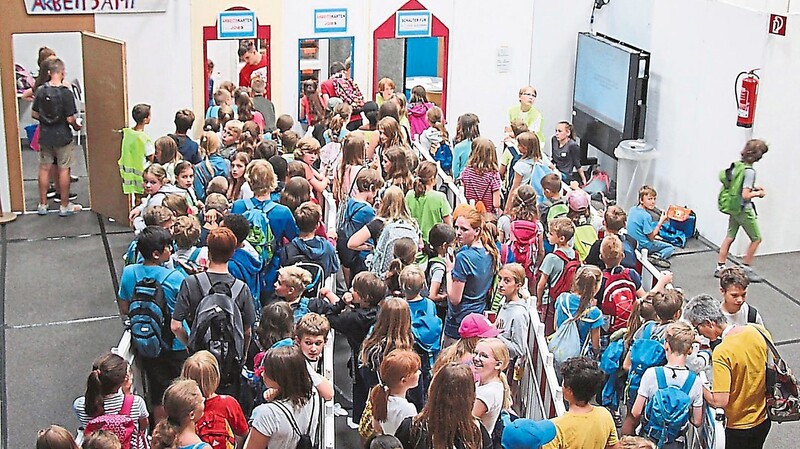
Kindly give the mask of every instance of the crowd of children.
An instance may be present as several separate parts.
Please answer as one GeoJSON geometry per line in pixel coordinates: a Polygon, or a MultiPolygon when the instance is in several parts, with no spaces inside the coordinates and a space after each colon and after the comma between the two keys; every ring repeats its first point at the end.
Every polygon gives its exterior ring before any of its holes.
{"type": "MultiPolygon", "coordinates": [[[[695,310],[693,328],[680,320],[685,298],[679,291],[667,287],[673,277],[666,271],[649,292],[641,281],[634,249],[648,249],[653,263],[664,269],[675,248],[656,237],[667,215],[654,216],[656,191],[645,185],[639,192],[640,204],[627,213],[617,206],[596,208],[577,182],[586,183],[569,122],[559,122],[552,140],[552,164],[545,155],[540,114],[532,106],[537,91],[529,86],[520,89],[520,104],[509,111],[510,124],[501,149],[480,134],[478,117],[470,112],[458,118],[454,141],[449,140],[440,109],[428,101],[423,87],[414,87],[410,103],[384,79],[376,103],[321,95],[316,82],[303,83],[306,132],[301,138],[290,115],[276,116],[257,78],[251,88],[223,84],[213,97],[218,104],[208,109],[199,144],[187,135],[196,122],[190,109],[175,114],[175,132],[156,140],[153,153],[139,139],[124,140],[122,161],[141,165],[140,203],[129,214],[137,234],[127,253],[119,290],[119,309],[127,320],[148,387],[145,399],[131,394],[132,372],[123,358],[109,353],[95,360],[83,395],[73,405],[85,432],[84,447],[120,447],[103,441],[119,438],[123,447],[198,448],[223,446],[249,449],[311,447],[316,437],[324,400],[333,399],[333,386],[322,374],[320,360],[330,329],[344,336],[350,348],[353,404],[349,419],[368,447],[438,448],[586,448],[617,447],[620,427],[623,447],[647,447],[679,444],[689,424],[699,425],[704,396],[727,393],[732,407],[746,404],[714,356],[696,345],[695,329],[725,350],[728,328],[695,310]],[[530,310],[537,310],[554,355],[569,411],[549,423],[512,418],[523,369],[529,353],[530,310]],[[662,392],[671,384],[684,393],[685,419],[663,420],[662,392]],[[468,203],[454,207],[436,186],[439,173],[453,173],[468,203]],[[704,388],[695,372],[711,372],[713,357],[714,393],[704,388]],[[353,115],[363,112],[367,124],[347,127],[353,115]],[[130,425],[119,425],[111,416],[129,417],[130,425]]],[[[735,267],[719,271],[723,301],[719,313],[733,326],[763,322],[755,308],[744,302],[749,276],[735,267]]],[[[735,431],[761,425],[759,412],[741,413],[735,431]]],[[[150,107],[137,104],[133,113],[138,133],[150,121],[150,107]]],[[[60,429],[44,430],[39,439],[56,439],[60,429]]]]}

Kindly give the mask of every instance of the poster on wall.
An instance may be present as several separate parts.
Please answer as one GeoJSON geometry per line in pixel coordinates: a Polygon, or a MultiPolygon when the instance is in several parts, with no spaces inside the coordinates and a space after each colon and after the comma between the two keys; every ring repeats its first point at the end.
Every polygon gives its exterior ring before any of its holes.
{"type": "Polygon", "coordinates": [[[425,37],[430,37],[431,33],[431,12],[418,10],[416,11],[398,11],[396,14],[396,38],[425,37]]]}
{"type": "Polygon", "coordinates": [[[314,33],[322,33],[347,32],[347,9],[343,8],[336,9],[314,9],[314,33]]]}
{"type": "Polygon", "coordinates": [[[257,25],[254,11],[245,10],[241,11],[225,11],[219,13],[217,22],[218,30],[218,39],[252,39],[257,38],[257,25]]]}
{"type": "Polygon", "coordinates": [[[162,12],[166,11],[169,0],[24,0],[28,15],[50,15],[83,14],[124,13],[139,13],[162,12]]]}

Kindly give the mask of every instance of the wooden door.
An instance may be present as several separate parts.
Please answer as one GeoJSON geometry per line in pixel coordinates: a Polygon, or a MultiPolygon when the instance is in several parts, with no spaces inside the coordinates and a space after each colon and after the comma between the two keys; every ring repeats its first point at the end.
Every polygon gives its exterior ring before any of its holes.
{"type": "Polygon", "coordinates": [[[127,225],[130,207],[128,198],[122,191],[122,181],[117,162],[120,156],[122,136],[120,130],[128,125],[128,116],[125,42],[91,33],[83,32],[82,37],[85,87],[84,92],[86,116],[85,121],[86,128],[87,162],[91,208],[96,213],[116,220],[127,225]]]}

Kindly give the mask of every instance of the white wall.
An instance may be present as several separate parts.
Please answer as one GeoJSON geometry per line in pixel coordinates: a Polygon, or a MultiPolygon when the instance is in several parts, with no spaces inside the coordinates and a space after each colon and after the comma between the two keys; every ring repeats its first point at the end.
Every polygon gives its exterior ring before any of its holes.
{"type": "Polygon", "coordinates": [[[152,105],[152,123],[146,130],[153,139],[174,131],[173,121],[175,112],[179,109],[192,107],[192,70],[203,70],[204,65],[202,61],[191,61],[190,44],[190,1],[176,1],[170,3],[166,13],[130,14],[95,14],[95,33],[126,41],[128,84],[128,101],[129,109],[138,103],[146,103],[152,105]]]}
{"type": "MultiPolygon", "coordinates": [[[[0,174],[3,174],[0,177],[0,201],[2,204],[2,211],[9,212],[11,203],[10,198],[8,168],[7,151],[0,151],[0,174]]],[[[1,126],[4,122],[4,108],[0,107],[0,145],[4,145],[6,141],[6,133],[5,126],[1,126]]],[[[3,95],[2,82],[0,84],[0,99],[3,95]]]]}
{"type": "Polygon", "coordinates": [[[13,42],[14,62],[20,64],[33,74],[38,73],[38,51],[40,47],[46,46],[54,50],[57,56],[64,61],[67,74],[66,79],[70,81],[77,78],[83,86],[83,61],[81,37],[80,33],[22,33],[13,35],[13,42]]]}

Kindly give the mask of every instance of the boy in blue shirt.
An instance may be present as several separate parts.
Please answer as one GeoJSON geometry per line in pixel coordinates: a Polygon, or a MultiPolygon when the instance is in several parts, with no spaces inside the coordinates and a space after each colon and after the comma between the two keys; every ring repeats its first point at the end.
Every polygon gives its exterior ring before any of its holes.
{"type": "Polygon", "coordinates": [[[644,185],[639,191],[639,204],[631,209],[628,215],[627,226],[628,234],[636,240],[640,248],[646,249],[649,253],[648,258],[652,264],[658,268],[665,269],[670,268],[670,263],[666,260],[671,257],[675,250],[674,246],[657,238],[660,228],[668,218],[665,210],[662,212],[658,220],[654,220],[657,192],[652,186],[644,185]]]}
{"type": "Polygon", "coordinates": [[[293,212],[299,231],[299,236],[294,238],[289,244],[281,247],[278,251],[281,266],[293,265],[299,262],[310,262],[318,265],[323,269],[324,279],[339,271],[340,263],[334,247],[328,240],[315,234],[320,222],[322,211],[320,205],[308,201],[303,203],[293,212]]]}
{"type": "MultiPolygon", "coordinates": [[[[254,207],[263,211],[269,221],[269,225],[275,241],[272,243],[275,247],[283,244],[284,240],[290,241],[300,234],[291,211],[286,206],[273,202],[270,198],[270,193],[277,187],[277,180],[272,166],[266,160],[253,160],[247,170],[247,174],[250,186],[254,193],[254,197],[249,200],[253,202],[254,207]]],[[[279,266],[279,259],[276,253],[265,269],[265,276],[262,276],[261,285],[261,305],[267,304],[273,295],[275,282],[277,278],[277,270],[279,266]]],[[[233,203],[230,213],[235,214],[243,214],[247,209],[247,200],[238,200],[233,203]]]]}
{"type": "MultiPolygon", "coordinates": [[[[133,298],[136,284],[146,278],[154,279],[161,284],[168,311],[172,313],[176,303],[176,298],[185,275],[180,271],[163,267],[162,264],[169,261],[172,251],[172,236],[168,230],[158,226],[148,226],[139,233],[137,246],[144,259],[142,263],[137,263],[124,267],[120,281],[118,307],[123,317],[128,315],[130,302],[133,298]]],[[[171,342],[170,350],[162,350],[160,355],[155,358],[141,357],[142,363],[149,387],[147,391],[155,420],[159,420],[166,417],[162,403],[163,393],[173,379],[180,376],[183,363],[187,357],[186,346],[173,336],[167,323],[162,330],[162,340],[167,343],[171,342]]]]}
{"type": "Polygon", "coordinates": [[[179,152],[184,160],[188,161],[194,165],[201,162],[202,158],[199,152],[199,145],[187,135],[188,130],[191,128],[195,120],[195,114],[189,109],[181,109],[176,112],[174,122],[176,129],[174,133],[167,135],[176,142],[179,152]]]}
{"type": "Polygon", "coordinates": [[[239,279],[246,283],[250,289],[253,296],[256,299],[255,310],[260,310],[260,304],[258,300],[260,297],[260,276],[262,269],[262,263],[259,255],[250,243],[245,240],[250,232],[250,225],[246,218],[242,215],[236,214],[229,214],[224,217],[221,226],[225,227],[231,230],[235,236],[237,241],[237,247],[228,262],[228,268],[229,272],[234,278],[239,279]]]}

